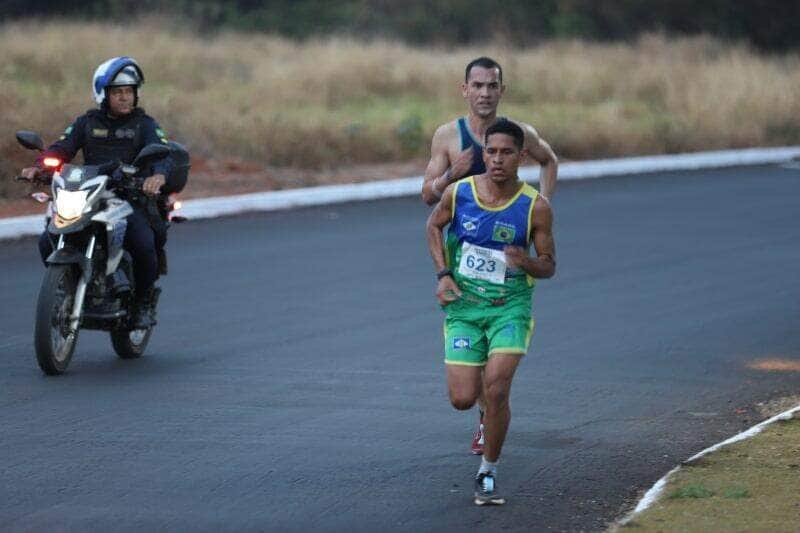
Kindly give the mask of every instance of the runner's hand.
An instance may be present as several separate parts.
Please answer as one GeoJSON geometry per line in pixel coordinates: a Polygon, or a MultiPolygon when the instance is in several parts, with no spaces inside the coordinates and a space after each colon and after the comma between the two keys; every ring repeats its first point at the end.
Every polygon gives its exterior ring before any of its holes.
{"type": "Polygon", "coordinates": [[[528,252],[524,248],[517,246],[506,246],[504,249],[507,265],[512,268],[517,269],[521,269],[525,263],[529,258],[528,252]]]}
{"type": "Polygon", "coordinates": [[[144,192],[148,194],[154,195],[159,192],[161,187],[165,184],[165,176],[161,174],[155,174],[145,180],[142,187],[144,192]]]}
{"type": "Polygon", "coordinates": [[[450,167],[450,181],[454,182],[459,179],[465,177],[472,163],[473,153],[474,147],[471,146],[460,153],[452,163],[450,167]]]}
{"type": "Polygon", "coordinates": [[[450,275],[442,277],[442,278],[438,283],[436,295],[439,302],[443,306],[456,300],[461,297],[462,294],[455,281],[450,275]]]}

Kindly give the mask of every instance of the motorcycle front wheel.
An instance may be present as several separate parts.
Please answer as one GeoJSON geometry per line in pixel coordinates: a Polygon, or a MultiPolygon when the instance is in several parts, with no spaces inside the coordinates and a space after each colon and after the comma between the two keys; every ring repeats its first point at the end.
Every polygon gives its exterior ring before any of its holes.
{"type": "Polygon", "coordinates": [[[78,339],[78,331],[71,332],[69,328],[69,317],[72,311],[78,280],[78,274],[72,265],[50,265],[47,269],[40,289],[36,312],[34,342],[37,361],[42,371],[48,375],[59,375],[65,371],[71,360],[78,339]]]}

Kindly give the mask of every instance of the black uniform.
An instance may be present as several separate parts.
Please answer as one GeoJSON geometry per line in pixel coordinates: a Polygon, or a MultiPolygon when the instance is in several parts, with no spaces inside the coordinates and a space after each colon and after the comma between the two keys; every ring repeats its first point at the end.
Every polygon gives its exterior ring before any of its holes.
{"type": "MultiPolygon", "coordinates": [[[[51,145],[40,158],[56,157],[65,162],[70,162],[82,149],[85,165],[96,165],[116,160],[130,165],[143,147],[151,143],[168,144],[168,140],[156,121],[138,107],[131,114],[113,119],[104,110],[91,110],[79,117],[65,131],[58,141],[51,145]]],[[[123,246],[132,256],[135,281],[139,294],[151,288],[158,276],[158,265],[157,250],[163,247],[166,241],[166,228],[154,228],[149,219],[146,205],[133,204],[134,212],[127,218],[127,227],[123,246]]],[[[153,164],[151,174],[163,174],[168,182],[161,190],[168,191],[173,188],[170,179],[171,162],[168,157],[153,164]]],[[[52,253],[52,243],[46,230],[38,241],[43,261],[52,253]]]]}

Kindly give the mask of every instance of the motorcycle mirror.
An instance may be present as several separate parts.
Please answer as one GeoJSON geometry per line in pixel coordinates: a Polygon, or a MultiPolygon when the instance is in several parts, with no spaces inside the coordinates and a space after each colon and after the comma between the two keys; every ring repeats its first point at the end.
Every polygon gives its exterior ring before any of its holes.
{"type": "Polygon", "coordinates": [[[134,166],[141,168],[155,161],[168,156],[171,152],[168,146],[153,143],[146,146],[140,151],[133,162],[134,166]]]}
{"type": "Polygon", "coordinates": [[[42,151],[44,150],[44,143],[38,134],[32,131],[21,130],[16,132],[16,139],[22,146],[28,149],[42,151]]]}

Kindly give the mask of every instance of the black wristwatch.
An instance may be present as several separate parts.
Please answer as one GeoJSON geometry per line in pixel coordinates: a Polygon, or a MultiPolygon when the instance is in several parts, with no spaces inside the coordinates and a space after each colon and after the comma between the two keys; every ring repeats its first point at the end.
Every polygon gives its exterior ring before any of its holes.
{"type": "Polygon", "coordinates": [[[442,278],[446,276],[451,276],[452,278],[452,271],[448,268],[446,268],[436,273],[437,280],[441,280],[442,278]]]}

